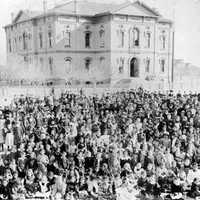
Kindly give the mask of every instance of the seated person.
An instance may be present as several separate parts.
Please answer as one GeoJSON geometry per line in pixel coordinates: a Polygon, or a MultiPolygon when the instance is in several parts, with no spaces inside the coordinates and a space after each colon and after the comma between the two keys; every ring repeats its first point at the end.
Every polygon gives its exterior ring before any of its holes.
{"type": "Polygon", "coordinates": [[[195,178],[192,183],[191,189],[188,193],[188,196],[192,198],[196,198],[196,197],[200,196],[200,190],[199,192],[200,186],[200,184],[198,179],[196,178],[195,178]]]}

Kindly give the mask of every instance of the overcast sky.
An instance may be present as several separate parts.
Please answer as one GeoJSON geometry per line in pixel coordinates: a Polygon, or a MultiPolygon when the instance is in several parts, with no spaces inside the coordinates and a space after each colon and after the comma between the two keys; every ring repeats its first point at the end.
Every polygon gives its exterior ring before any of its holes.
{"type": "MultiPolygon", "coordinates": [[[[152,7],[156,7],[161,14],[170,19],[175,19],[175,26],[176,30],[175,39],[175,57],[179,59],[183,59],[187,62],[191,62],[192,64],[200,66],[200,0],[142,0],[147,4],[152,7]],[[175,13],[175,15],[172,14],[175,13]]],[[[6,64],[6,42],[5,35],[3,27],[11,22],[11,12],[17,13],[21,9],[28,9],[35,10],[42,9],[43,0],[0,0],[0,46],[1,44],[0,53],[0,64],[6,64]]],[[[52,7],[56,3],[63,1],[61,0],[47,0],[48,7],[52,7]]],[[[119,3],[127,0],[94,0],[101,2],[114,2],[119,3]]],[[[91,0],[89,1],[95,1],[91,0]]]]}

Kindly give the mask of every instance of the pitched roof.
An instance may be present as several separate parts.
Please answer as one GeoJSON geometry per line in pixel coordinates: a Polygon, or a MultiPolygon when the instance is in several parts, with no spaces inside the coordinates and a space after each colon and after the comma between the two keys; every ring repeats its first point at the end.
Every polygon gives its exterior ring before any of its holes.
{"type": "MultiPolygon", "coordinates": [[[[113,8],[117,8],[118,5],[116,4],[100,3],[84,1],[77,1],[76,6],[76,14],[80,15],[84,15],[93,16],[97,14],[107,12],[113,9],[113,8]]],[[[53,12],[51,11],[55,12],[69,14],[75,14],[75,6],[74,1],[70,1],[70,2],[57,6],[50,10],[48,11],[53,12]]]]}
{"type": "Polygon", "coordinates": [[[67,3],[60,5],[57,6],[50,10],[49,11],[51,12],[67,14],[75,14],[75,12],[79,15],[94,16],[104,14],[119,14],[123,14],[124,9],[131,6],[132,8],[131,13],[127,13],[129,14],[142,16],[140,15],[155,17],[161,16],[158,12],[144,4],[138,1],[133,2],[127,2],[120,4],[99,3],[87,1],[83,1],[79,0],[78,2],[77,0],[76,7],[74,1],[71,1],[67,3]]]}
{"type": "MultiPolygon", "coordinates": [[[[84,0],[77,0],[76,7],[75,5],[75,1],[73,0],[72,1],[59,5],[58,5],[53,8],[48,10],[46,14],[49,15],[53,14],[74,15],[86,16],[90,17],[94,17],[103,15],[116,14],[128,15],[137,16],[151,17],[158,18],[160,21],[170,23],[171,21],[164,19],[157,11],[143,3],[139,1],[131,2],[127,2],[119,4],[109,3],[98,3],[90,1],[84,0]]],[[[43,12],[25,10],[23,11],[21,10],[15,18],[12,23],[15,23],[24,21],[38,17],[38,18],[44,16],[43,12]]]]}
{"type": "Polygon", "coordinates": [[[41,14],[42,14],[41,12],[37,11],[24,10],[20,10],[16,16],[13,21],[13,23],[19,22],[30,19],[36,17],[41,14]]]}

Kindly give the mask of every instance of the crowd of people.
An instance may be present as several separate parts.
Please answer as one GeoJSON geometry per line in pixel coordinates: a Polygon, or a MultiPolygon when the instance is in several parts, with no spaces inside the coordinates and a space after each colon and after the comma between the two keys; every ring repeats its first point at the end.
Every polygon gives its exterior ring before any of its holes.
{"type": "Polygon", "coordinates": [[[181,198],[185,195],[194,198],[200,196],[199,185],[200,171],[199,167],[200,161],[200,94],[164,94],[146,91],[141,89],[111,93],[100,96],[86,96],[83,91],[77,94],[66,92],[61,94],[59,98],[55,98],[52,94],[41,99],[25,96],[14,98],[10,106],[1,107],[0,114],[0,199],[17,200],[33,196],[37,194],[48,194],[50,199],[64,199],[68,200],[79,199],[135,199],[137,191],[140,198],[162,198],[162,194],[168,194],[165,198],[181,198]]]}

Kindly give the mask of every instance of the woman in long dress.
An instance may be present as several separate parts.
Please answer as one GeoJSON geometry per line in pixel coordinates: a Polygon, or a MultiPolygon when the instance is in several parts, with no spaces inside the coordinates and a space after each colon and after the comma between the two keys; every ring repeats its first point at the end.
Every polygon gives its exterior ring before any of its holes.
{"type": "Polygon", "coordinates": [[[4,140],[4,120],[2,119],[0,119],[0,151],[3,151],[3,146],[5,141],[4,140]]]}
{"type": "Polygon", "coordinates": [[[6,134],[5,140],[5,144],[8,150],[11,150],[14,145],[14,137],[13,133],[9,128],[8,131],[6,134]]]}

